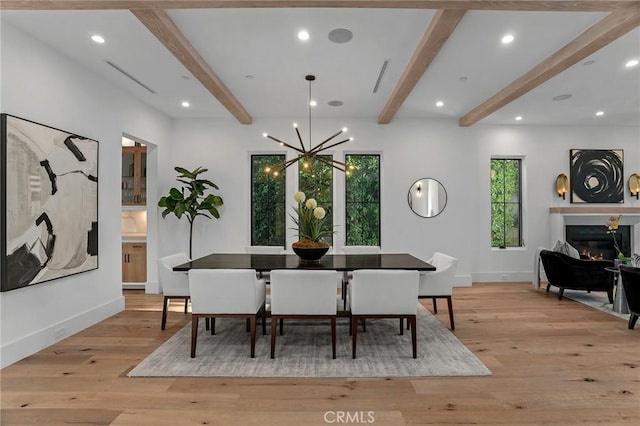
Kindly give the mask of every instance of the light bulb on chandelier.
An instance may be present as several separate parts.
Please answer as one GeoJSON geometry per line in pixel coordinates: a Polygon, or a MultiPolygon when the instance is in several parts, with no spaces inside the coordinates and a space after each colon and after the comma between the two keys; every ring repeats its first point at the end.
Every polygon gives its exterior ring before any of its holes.
{"type": "Polygon", "coordinates": [[[330,141],[343,133],[347,132],[347,126],[343,128],[312,148],[311,139],[311,108],[312,104],[311,97],[311,84],[315,79],[315,75],[308,75],[304,77],[309,83],[309,149],[306,148],[301,136],[297,123],[292,123],[300,144],[299,148],[272,136],[267,133],[263,133],[263,137],[270,139],[280,144],[297,152],[299,154],[295,158],[273,165],[265,167],[264,171],[277,177],[281,171],[287,168],[296,162],[303,160],[302,164],[305,169],[309,168],[315,159],[342,172],[349,173],[347,169],[351,170],[355,167],[336,160],[324,158],[318,154],[328,149],[353,140],[353,136],[348,138],[325,146],[330,141]]]}

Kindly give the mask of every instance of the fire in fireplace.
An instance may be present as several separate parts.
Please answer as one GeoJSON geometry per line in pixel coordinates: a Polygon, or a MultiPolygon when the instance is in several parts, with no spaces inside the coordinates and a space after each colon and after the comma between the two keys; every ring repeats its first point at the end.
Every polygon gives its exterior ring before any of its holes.
{"type": "Polygon", "coordinates": [[[612,260],[617,257],[617,253],[614,247],[613,238],[615,237],[618,245],[626,257],[630,256],[631,248],[631,226],[625,225],[619,226],[616,234],[607,234],[607,227],[599,225],[566,225],[565,230],[565,238],[568,243],[575,247],[583,258],[612,260]]]}

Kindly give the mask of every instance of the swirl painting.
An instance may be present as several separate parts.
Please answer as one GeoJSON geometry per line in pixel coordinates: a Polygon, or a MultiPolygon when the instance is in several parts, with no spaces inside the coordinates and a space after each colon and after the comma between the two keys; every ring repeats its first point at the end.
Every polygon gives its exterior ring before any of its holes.
{"type": "Polygon", "coordinates": [[[623,156],[623,150],[604,150],[570,149],[570,167],[571,203],[624,203],[623,156]]]}

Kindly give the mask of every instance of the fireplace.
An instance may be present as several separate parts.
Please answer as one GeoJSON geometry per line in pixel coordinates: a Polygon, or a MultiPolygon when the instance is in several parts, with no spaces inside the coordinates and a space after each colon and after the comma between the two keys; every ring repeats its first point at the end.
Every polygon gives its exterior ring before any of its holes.
{"type": "Polygon", "coordinates": [[[565,230],[565,238],[567,242],[577,249],[582,257],[594,259],[602,259],[613,260],[617,255],[613,242],[615,236],[618,246],[627,257],[631,255],[631,226],[627,225],[621,225],[615,234],[607,234],[607,230],[606,226],[598,225],[566,225],[565,230]]]}

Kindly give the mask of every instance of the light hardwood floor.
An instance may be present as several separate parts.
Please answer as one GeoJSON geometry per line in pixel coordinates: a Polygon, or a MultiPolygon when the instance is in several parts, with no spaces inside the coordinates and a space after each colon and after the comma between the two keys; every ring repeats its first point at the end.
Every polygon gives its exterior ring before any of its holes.
{"type": "MultiPolygon", "coordinates": [[[[544,424],[568,425],[581,424],[640,424],[640,327],[629,331],[625,321],[567,299],[558,302],[556,295],[534,290],[530,283],[494,283],[454,289],[455,333],[493,372],[491,377],[358,379],[156,378],[128,378],[125,373],[190,320],[178,302],[172,307],[165,332],[160,330],[162,297],[125,290],[127,310],[1,371],[1,425],[7,425],[234,425],[313,425],[366,423],[380,425],[453,424],[519,425],[544,424]]],[[[446,303],[440,303],[438,318],[448,326],[446,303]]],[[[431,300],[426,300],[423,304],[431,310],[431,300]]]]}

